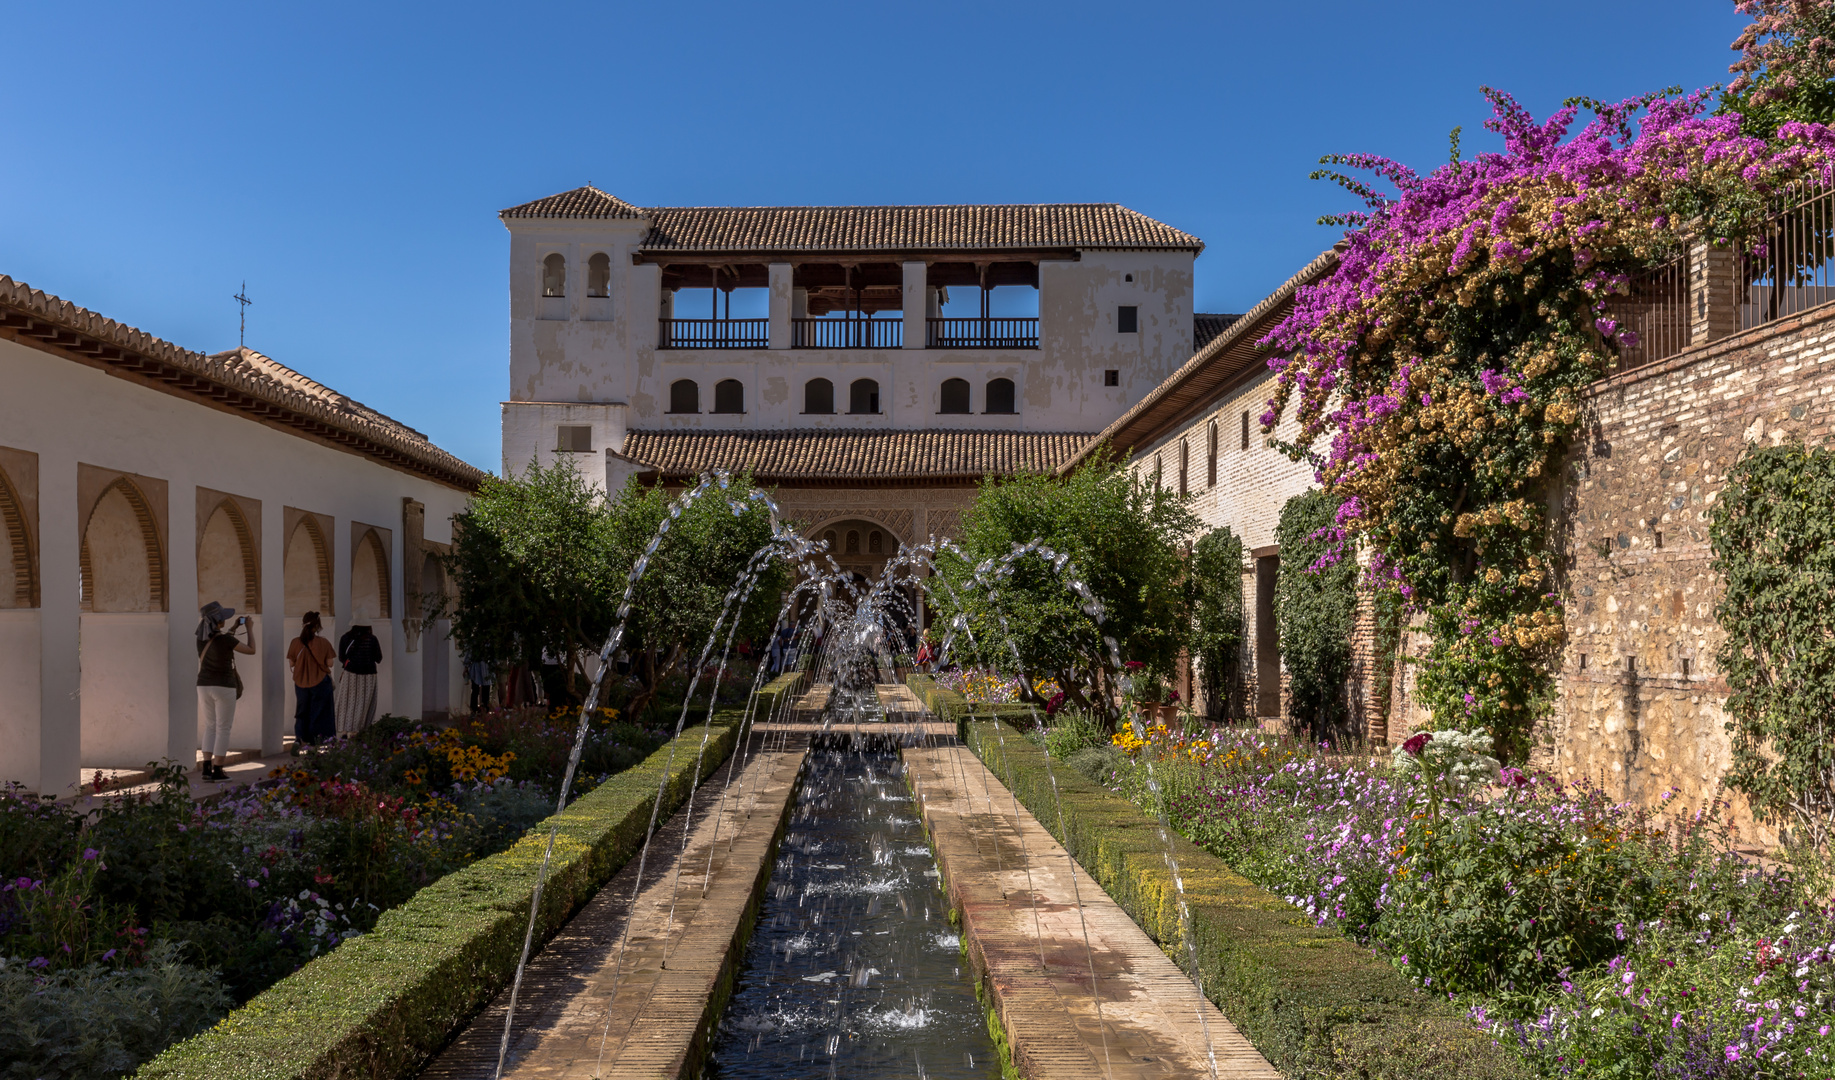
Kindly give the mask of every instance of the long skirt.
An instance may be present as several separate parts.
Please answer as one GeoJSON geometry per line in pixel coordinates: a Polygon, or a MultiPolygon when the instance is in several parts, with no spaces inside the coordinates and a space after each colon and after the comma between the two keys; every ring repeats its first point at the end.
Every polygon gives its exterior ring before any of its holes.
{"type": "Polygon", "coordinates": [[[354,674],[345,670],[342,674],[335,691],[336,730],[340,734],[348,735],[363,731],[375,718],[377,703],[377,674],[354,674]]]}
{"type": "Polygon", "coordinates": [[[296,739],[300,744],[315,745],[332,737],[335,733],[333,711],[333,681],[328,675],[322,682],[312,687],[295,686],[296,702],[296,739]]]}

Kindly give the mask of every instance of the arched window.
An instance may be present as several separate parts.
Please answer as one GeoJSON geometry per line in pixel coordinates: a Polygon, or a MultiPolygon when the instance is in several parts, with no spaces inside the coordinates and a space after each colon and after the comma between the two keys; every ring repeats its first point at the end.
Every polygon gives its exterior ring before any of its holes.
{"type": "Polygon", "coordinates": [[[967,380],[960,378],[949,378],[944,380],[941,386],[941,405],[940,412],[944,414],[966,414],[972,412],[970,400],[971,388],[967,380]]]}
{"type": "Polygon", "coordinates": [[[874,379],[857,379],[850,385],[850,414],[876,414],[880,412],[879,385],[874,379]]]}
{"type": "Polygon", "coordinates": [[[986,390],[986,412],[990,414],[1010,414],[1015,412],[1015,386],[1012,380],[1005,378],[995,378],[988,382],[986,390]]]}
{"type": "Polygon", "coordinates": [[[1189,492],[1189,445],[1187,440],[1182,439],[1179,448],[1178,471],[1178,492],[1181,497],[1186,496],[1189,492]]]}
{"type": "Polygon", "coordinates": [[[713,412],[719,414],[744,414],[744,391],[742,382],[734,379],[727,379],[716,382],[713,412]]]}
{"type": "Polygon", "coordinates": [[[591,256],[588,261],[588,274],[587,295],[591,297],[608,298],[611,272],[611,263],[608,254],[600,252],[591,256]]]}
{"type": "Polygon", "coordinates": [[[805,387],[805,414],[832,414],[834,410],[834,384],[826,378],[816,378],[808,381],[805,387]]]}
{"type": "Polygon", "coordinates": [[[547,255],[543,263],[543,287],[542,296],[547,297],[565,297],[566,273],[565,257],[558,253],[547,255]]]}
{"type": "Polygon", "coordinates": [[[670,413],[699,413],[698,386],[693,380],[684,379],[673,382],[670,389],[670,413]]]}
{"type": "Polygon", "coordinates": [[[1217,483],[1217,472],[1219,449],[1219,434],[1217,422],[1213,420],[1208,424],[1207,447],[1207,459],[1208,487],[1215,487],[1217,483]]]}
{"type": "Polygon", "coordinates": [[[848,530],[846,537],[846,554],[859,554],[860,550],[860,533],[856,530],[848,530]]]}
{"type": "Polygon", "coordinates": [[[823,538],[827,546],[827,550],[832,553],[836,550],[837,536],[835,530],[827,530],[824,534],[823,538]]]}
{"type": "Polygon", "coordinates": [[[874,530],[869,533],[868,542],[868,554],[883,554],[884,545],[882,533],[878,530],[874,530]]]}

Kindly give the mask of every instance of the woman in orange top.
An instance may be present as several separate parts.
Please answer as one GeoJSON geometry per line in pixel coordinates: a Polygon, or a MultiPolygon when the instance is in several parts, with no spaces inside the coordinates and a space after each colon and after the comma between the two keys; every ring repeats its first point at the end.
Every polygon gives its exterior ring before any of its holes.
{"type": "Polygon", "coordinates": [[[288,646],[287,659],[291,669],[296,697],[296,740],[302,745],[314,745],[335,735],[333,683],[330,672],[336,656],[333,646],[321,635],[322,623],[318,612],[308,612],[303,616],[301,634],[288,646]]]}

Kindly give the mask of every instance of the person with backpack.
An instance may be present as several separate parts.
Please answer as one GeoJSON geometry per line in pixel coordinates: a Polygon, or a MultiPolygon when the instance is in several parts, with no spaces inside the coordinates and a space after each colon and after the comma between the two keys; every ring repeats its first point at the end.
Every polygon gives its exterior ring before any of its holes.
{"type": "Polygon", "coordinates": [[[335,690],[335,707],[336,729],[339,734],[350,735],[362,731],[375,719],[377,701],[378,664],[383,660],[383,651],[379,640],[368,625],[353,625],[339,640],[338,658],[342,671],[335,690]]]}
{"type": "Polygon", "coordinates": [[[228,779],[223,767],[226,760],[237,701],[244,687],[235,666],[235,654],[256,654],[248,618],[236,616],[235,609],[226,607],[213,600],[200,609],[202,618],[196,634],[199,657],[199,669],[196,682],[202,725],[200,775],[207,781],[228,779]],[[240,641],[235,633],[238,628],[244,633],[240,641]]]}
{"type": "Polygon", "coordinates": [[[287,654],[294,684],[296,703],[296,739],[300,745],[315,745],[335,735],[333,685],[330,672],[337,657],[329,642],[321,636],[322,624],[319,612],[309,611],[303,616],[301,633],[289,646],[287,654]]]}

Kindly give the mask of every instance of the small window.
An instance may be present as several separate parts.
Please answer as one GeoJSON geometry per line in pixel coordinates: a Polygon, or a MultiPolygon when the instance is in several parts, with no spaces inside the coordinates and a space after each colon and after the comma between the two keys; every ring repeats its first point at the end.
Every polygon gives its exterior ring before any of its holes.
{"type": "Polygon", "coordinates": [[[996,378],[989,381],[986,391],[986,412],[990,414],[1010,414],[1016,412],[1015,386],[1012,380],[1004,378],[996,378]]]}
{"type": "Polygon", "coordinates": [[[1178,466],[1178,494],[1183,497],[1189,494],[1188,476],[1189,472],[1189,443],[1182,438],[1179,449],[1178,466]]]}
{"type": "Polygon", "coordinates": [[[1241,449],[1245,450],[1249,449],[1250,443],[1250,414],[1246,411],[1242,413],[1241,422],[1241,449]]]}
{"type": "Polygon", "coordinates": [[[1117,315],[1117,329],[1119,333],[1138,333],[1138,306],[1118,306],[1117,315]]]}
{"type": "Polygon", "coordinates": [[[1163,460],[1162,455],[1156,454],[1154,459],[1153,480],[1153,485],[1156,490],[1163,488],[1163,460]]]}
{"type": "Polygon", "coordinates": [[[561,297],[565,296],[566,272],[565,258],[559,252],[546,256],[543,263],[543,297],[561,297]]]}
{"type": "Polygon", "coordinates": [[[1109,387],[1119,387],[1119,369],[1106,369],[1104,372],[1104,386],[1109,387]]]}
{"type": "Polygon", "coordinates": [[[846,535],[846,553],[851,555],[860,553],[860,533],[856,530],[849,530],[846,535]]]}
{"type": "Polygon", "coordinates": [[[587,296],[601,298],[608,297],[611,272],[610,257],[604,253],[596,253],[588,259],[588,275],[587,296]]]}
{"type": "Polygon", "coordinates": [[[744,392],[742,383],[734,379],[727,379],[716,382],[713,412],[719,414],[744,414],[744,392]]]}
{"type": "Polygon", "coordinates": [[[879,384],[873,379],[858,379],[850,385],[850,414],[876,414],[880,413],[879,394],[879,384]]]}
{"type": "Polygon", "coordinates": [[[827,547],[828,552],[832,553],[836,551],[837,535],[834,530],[829,530],[824,533],[823,539],[827,547]]]}
{"type": "Polygon", "coordinates": [[[1219,434],[1217,421],[1213,420],[1208,424],[1207,439],[1207,486],[1215,487],[1217,483],[1217,472],[1219,449],[1219,434]]]}
{"type": "Polygon", "coordinates": [[[670,413],[699,413],[698,386],[693,380],[683,379],[670,384],[670,413]]]}
{"type": "Polygon", "coordinates": [[[592,428],[588,426],[560,426],[558,429],[557,452],[576,453],[592,453],[592,428]]]}
{"type": "Polygon", "coordinates": [[[832,414],[834,410],[834,387],[832,382],[825,378],[817,378],[807,381],[805,388],[805,414],[832,414]]]}
{"type": "Polygon", "coordinates": [[[878,530],[874,530],[869,533],[868,542],[868,554],[883,554],[884,545],[882,533],[878,530]]]}
{"type": "Polygon", "coordinates": [[[1124,274],[1124,283],[1132,283],[1134,279],[1132,273],[1124,274]]]}
{"type": "Polygon", "coordinates": [[[941,387],[941,405],[940,412],[946,414],[966,414],[972,412],[970,403],[971,388],[967,380],[960,378],[950,378],[944,380],[941,387]]]}

